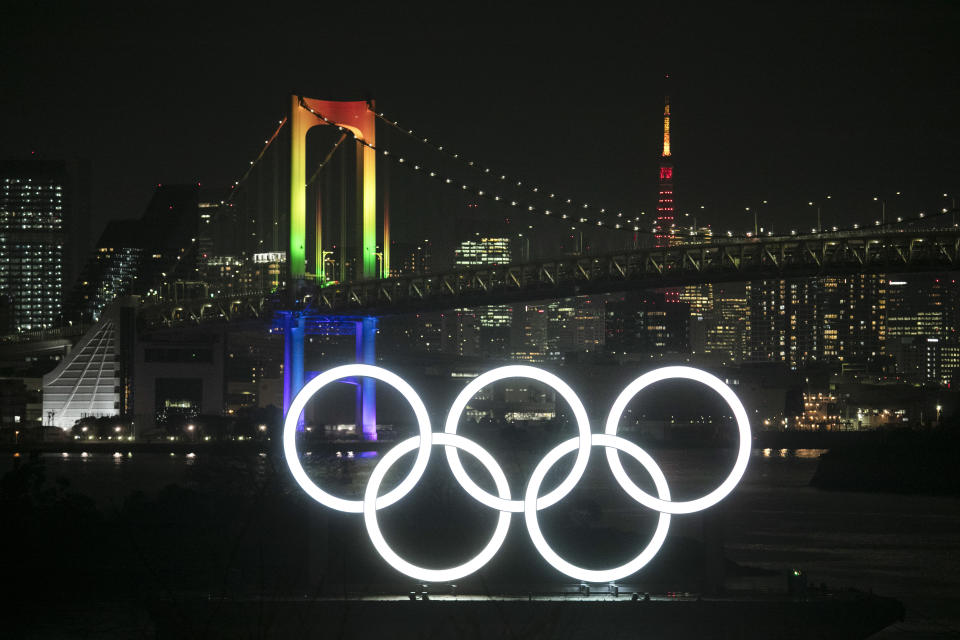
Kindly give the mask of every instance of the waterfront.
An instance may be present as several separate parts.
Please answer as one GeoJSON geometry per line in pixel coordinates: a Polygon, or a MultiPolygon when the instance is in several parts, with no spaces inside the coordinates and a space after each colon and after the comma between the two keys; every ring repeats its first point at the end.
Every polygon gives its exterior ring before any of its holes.
{"type": "MultiPolygon", "coordinates": [[[[722,504],[723,542],[727,557],[738,564],[778,571],[782,575],[793,567],[805,570],[812,585],[827,584],[828,590],[839,591],[851,587],[897,598],[906,604],[907,621],[876,636],[882,638],[951,637],[960,626],[952,595],[960,590],[960,504],[958,498],[821,491],[808,486],[816,467],[819,450],[755,450],[741,485],[722,504]]],[[[120,509],[125,497],[137,490],[153,496],[170,482],[204,491],[238,473],[250,477],[267,476],[281,460],[254,453],[236,459],[206,453],[199,447],[197,452],[170,454],[140,453],[116,456],[111,453],[68,454],[50,453],[41,455],[48,478],[67,477],[73,491],[93,497],[99,510],[106,513],[120,509]]],[[[723,475],[726,451],[659,449],[651,452],[661,465],[675,496],[692,495],[723,475]]],[[[640,532],[649,517],[641,508],[622,507],[613,484],[590,476],[572,497],[591,492],[610,499],[609,507],[602,499],[604,510],[627,529],[634,520],[640,532]]],[[[337,490],[347,492],[362,486],[376,458],[356,458],[337,463],[351,466],[350,481],[337,490]]],[[[676,517],[670,536],[697,535],[698,519],[676,517]]],[[[741,577],[736,580],[738,587],[766,589],[783,584],[779,579],[741,577]]],[[[519,522],[508,535],[513,538],[526,536],[519,522]]],[[[12,456],[3,457],[4,473],[16,463],[12,456]]],[[[512,481],[523,474],[510,474],[511,463],[502,459],[512,481]]],[[[591,467],[602,467],[602,457],[594,456],[591,467]]],[[[443,459],[438,456],[432,462],[440,468],[443,459]]],[[[305,503],[307,508],[322,510],[317,504],[305,503]]]]}

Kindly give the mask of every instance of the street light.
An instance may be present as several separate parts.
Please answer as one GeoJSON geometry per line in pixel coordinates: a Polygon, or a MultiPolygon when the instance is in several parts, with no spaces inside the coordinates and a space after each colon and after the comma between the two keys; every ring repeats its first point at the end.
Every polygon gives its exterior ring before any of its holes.
{"type": "Polygon", "coordinates": [[[326,275],[326,266],[328,263],[333,267],[335,263],[335,259],[328,257],[336,253],[331,250],[321,250],[321,259],[323,262],[324,267],[323,270],[325,276],[324,280],[330,280],[326,275]]]}
{"type": "MultiPolygon", "coordinates": [[[[759,207],[752,208],[750,207],[745,207],[745,211],[749,214],[753,210],[754,222],[754,236],[758,236],[760,231],[758,223],[758,219],[759,207]]],[[[761,205],[767,205],[769,201],[765,200],[761,200],[761,205]]]]}
{"type": "Polygon", "coordinates": [[[529,260],[530,256],[530,252],[529,235],[525,237],[523,233],[518,233],[517,236],[521,243],[521,261],[525,262],[529,260]]]}
{"type": "Polygon", "coordinates": [[[947,193],[942,193],[943,198],[949,198],[951,202],[951,207],[953,222],[954,226],[957,226],[957,212],[958,214],[957,205],[957,201],[956,196],[951,195],[947,193]]]}
{"type": "Polygon", "coordinates": [[[389,277],[389,273],[385,273],[385,269],[384,256],[382,252],[375,252],[374,254],[380,265],[378,269],[381,279],[385,279],[389,277]]]}
{"type": "MultiPolygon", "coordinates": [[[[873,197],[873,201],[879,201],[881,204],[881,220],[880,224],[885,226],[886,222],[886,202],[885,198],[881,198],[880,196],[873,197]]],[[[896,191],[894,195],[897,197],[901,196],[901,191],[896,191]]]]}
{"type": "MultiPolygon", "coordinates": [[[[822,201],[808,201],[808,206],[815,206],[817,211],[816,233],[822,233],[822,201]]],[[[826,195],[824,199],[829,200],[833,197],[830,195],[826,195]]]]}
{"type": "Polygon", "coordinates": [[[881,204],[881,224],[885,224],[885,208],[886,204],[885,199],[882,199],[877,196],[873,197],[873,201],[879,201],[881,204]]]}
{"type": "Polygon", "coordinates": [[[820,233],[821,229],[821,205],[817,202],[809,201],[807,206],[815,206],[817,214],[816,215],[816,225],[815,229],[816,233],[820,233]]]}

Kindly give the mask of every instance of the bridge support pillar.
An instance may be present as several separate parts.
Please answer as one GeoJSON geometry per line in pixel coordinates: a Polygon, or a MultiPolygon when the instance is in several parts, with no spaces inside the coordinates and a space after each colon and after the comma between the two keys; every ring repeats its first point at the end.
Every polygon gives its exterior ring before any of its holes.
{"type": "MultiPolygon", "coordinates": [[[[282,314],[282,326],[284,333],[284,367],[283,371],[284,383],[283,396],[284,412],[285,416],[294,398],[304,385],[304,349],[305,319],[297,314],[287,312],[282,314]]],[[[303,429],[303,417],[301,416],[298,422],[298,429],[303,429]]]]}
{"type": "MultiPolygon", "coordinates": [[[[377,440],[376,417],[376,393],[375,380],[371,378],[361,378],[357,386],[356,397],[356,413],[358,425],[361,429],[363,440],[377,440]]],[[[356,322],[356,362],[372,365],[376,365],[375,344],[377,325],[377,317],[365,317],[356,322]]]]}

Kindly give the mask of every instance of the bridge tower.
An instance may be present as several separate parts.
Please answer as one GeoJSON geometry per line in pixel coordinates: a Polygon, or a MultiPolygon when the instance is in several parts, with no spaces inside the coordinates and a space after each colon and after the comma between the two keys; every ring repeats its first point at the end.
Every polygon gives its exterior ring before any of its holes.
{"type": "MultiPolygon", "coordinates": [[[[308,131],[315,126],[334,126],[353,133],[357,146],[357,159],[356,168],[358,192],[358,209],[356,218],[361,238],[361,278],[366,279],[376,278],[378,273],[377,261],[376,162],[375,114],[373,101],[345,101],[321,100],[292,95],[289,120],[291,128],[290,215],[290,254],[288,262],[291,286],[301,286],[307,277],[305,271],[307,250],[306,217],[306,139],[308,131]]],[[[322,220],[318,215],[315,245],[312,254],[322,256],[317,261],[311,278],[321,287],[327,282],[325,266],[322,257],[323,237],[322,220]]],[[[389,219],[383,220],[383,253],[379,272],[382,277],[389,275],[389,219]]]]}
{"type": "MultiPolygon", "coordinates": [[[[297,298],[309,279],[319,288],[328,283],[323,247],[323,218],[317,211],[314,247],[307,247],[306,195],[307,191],[306,152],[307,133],[315,126],[333,126],[353,134],[356,146],[357,211],[355,219],[360,239],[360,277],[365,280],[389,276],[389,258],[390,236],[388,215],[383,215],[382,254],[377,253],[376,164],[376,118],[373,101],[323,100],[291,95],[289,122],[291,134],[288,282],[292,300],[297,298]],[[316,257],[313,274],[306,274],[306,258],[308,252],[316,257]]],[[[310,324],[307,312],[283,313],[281,322],[285,337],[284,362],[284,410],[288,409],[292,400],[305,383],[304,358],[304,338],[310,324]]],[[[375,380],[364,378],[355,382],[357,391],[357,417],[365,439],[376,439],[375,380]]],[[[360,318],[355,324],[357,362],[375,365],[376,318],[360,318]]],[[[341,262],[346,260],[345,247],[341,247],[341,262]]]]}

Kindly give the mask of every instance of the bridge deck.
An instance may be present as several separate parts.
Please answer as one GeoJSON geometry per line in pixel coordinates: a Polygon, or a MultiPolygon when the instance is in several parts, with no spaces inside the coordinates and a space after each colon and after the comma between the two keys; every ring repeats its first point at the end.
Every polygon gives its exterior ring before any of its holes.
{"type": "MultiPolygon", "coordinates": [[[[701,283],[876,273],[895,273],[945,271],[960,269],[960,228],[947,229],[850,232],[740,239],[721,239],[713,243],[659,248],[642,248],[596,256],[571,256],[538,260],[523,264],[495,265],[432,274],[333,284],[322,288],[307,283],[296,303],[320,313],[335,315],[384,315],[556,298],[638,289],[654,289],[701,283]]],[[[265,317],[274,309],[290,308],[289,297],[283,292],[272,294],[254,291],[226,296],[146,305],[142,311],[151,324],[169,325],[183,322],[212,320],[233,321],[238,318],[265,317]]]]}

